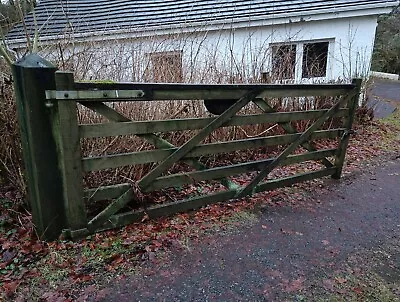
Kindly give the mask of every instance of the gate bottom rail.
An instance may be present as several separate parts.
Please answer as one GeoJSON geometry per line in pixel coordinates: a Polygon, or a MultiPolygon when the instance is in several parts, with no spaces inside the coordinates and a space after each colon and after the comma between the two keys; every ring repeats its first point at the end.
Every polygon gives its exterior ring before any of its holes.
{"type": "MultiPolygon", "coordinates": [[[[87,236],[96,232],[108,230],[128,225],[128,224],[142,221],[146,215],[151,219],[154,219],[160,217],[188,211],[198,209],[205,206],[234,199],[240,188],[238,189],[227,190],[203,196],[194,197],[189,199],[153,206],[146,209],[142,209],[131,212],[124,213],[111,216],[105,224],[96,228],[89,227],[75,230],[69,229],[63,230],[63,237],[74,239],[87,236]]],[[[254,193],[259,193],[273,190],[277,188],[290,186],[296,183],[307,181],[327,176],[332,176],[338,167],[333,167],[311,172],[307,172],[287,177],[261,183],[255,188],[254,193]]],[[[246,197],[253,195],[249,194],[246,197]]]]}

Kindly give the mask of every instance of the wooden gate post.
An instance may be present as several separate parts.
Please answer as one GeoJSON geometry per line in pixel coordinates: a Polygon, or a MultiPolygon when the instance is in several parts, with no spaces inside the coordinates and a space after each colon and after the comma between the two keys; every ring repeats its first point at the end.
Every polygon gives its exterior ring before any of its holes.
{"type": "MultiPolygon", "coordinates": [[[[87,227],[87,218],[84,204],[83,177],[81,157],[80,140],[77,116],[77,103],[73,100],[68,101],[54,102],[52,108],[53,126],[53,134],[58,147],[59,157],[59,164],[63,185],[63,200],[66,223],[71,231],[87,227]]],[[[57,90],[73,90],[74,82],[73,73],[69,72],[56,72],[55,75],[56,86],[57,90]]]]}
{"type": "Polygon", "coordinates": [[[55,77],[56,67],[36,54],[29,54],[13,65],[13,71],[15,82],[15,91],[22,143],[29,202],[31,207],[33,220],[39,237],[44,240],[53,240],[58,237],[65,226],[65,217],[63,205],[63,196],[61,176],[58,167],[58,161],[56,144],[52,134],[50,111],[46,102],[45,90],[56,90],[55,77]]]}
{"type": "Polygon", "coordinates": [[[350,136],[353,130],[352,129],[353,123],[358,105],[362,83],[362,79],[358,78],[357,79],[353,79],[352,84],[354,85],[353,96],[348,103],[349,115],[345,118],[344,126],[346,129],[339,143],[338,150],[335,157],[335,162],[336,170],[332,177],[334,179],[340,179],[341,177],[343,167],[345,159],[347,149],[349,142],[350,136]]]}

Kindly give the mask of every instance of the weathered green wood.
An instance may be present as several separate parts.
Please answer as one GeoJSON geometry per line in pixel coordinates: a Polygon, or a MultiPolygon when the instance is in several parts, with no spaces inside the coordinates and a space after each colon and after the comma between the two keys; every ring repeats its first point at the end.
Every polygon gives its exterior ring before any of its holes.
{"type": "MultiPolygon", "coordinates": [[[[83,200],[83,177],[81,157],[80,137],[79,133],[77,117],[77,106],[76,102],[55,102],[52,108],[53,120],[53,131],[59,151],[59,167],[61,171],[63,186],[63,199],[68,226],[72,229],[79,229],[87,225],[87,220],[85,206],[83,200]]],[[[72,73],[62,72],[57,72],[55,76],[57,89],[67,89],[73,87],[74,80],[72,73]]]]}
{"type": "Polygon", "coordinates": [[[107,118],[110,122],[116,123],[127,122],[131,122],[131,120],[118,112],[109,107],[105,104],[101,102],[100,103],[96,102],[83,102],[85,103],[80,103],[84,106],[107,118]]]}
{"type": "Polygon", "coordinates": [[[144,100],[148,101],[155,100],[187,100],[238,99],[255,89],[260,89],[259,98],[270,97],[289,97],[312,96],[318,95],[323,96],[334,96],[343,95],[354,87],[348,84],[279,84],[265,85],[257,84],[252,85],[242,84],[213,85],[195,84],[168,84],[160,83],[156,84],[138,83],[75,83],[75,88],[70,90],[62,91],[47,91],[48,99],[68,100],[73,99],[81,101],[93,101],[97,98],[97,101],[139,101],[144,100]],[[124,96],[124,93],[133,95],[124,96]],[[143,95],[137,91],[143,92],[143,95]]]}
{"type": "Polygon", "coordinates": [[[355,86],[354,90],[354,94],[352,98],[348,101],[349,114],[345,121],[345,126],[347,130],[343,135],[339,143],[339,147],[335,159],[335,165],[337,168],[335,172],[331,178],[338,179],[341,177],[343,167],[347,148],[349,141],[355,115],[357,106],[358,106],[359,96],[361,89],[362,83],[362,79],[353,79],[353,85],[355,86]]]}
{"type": "MultiPolygon", "coordinates": [[[[206,155],[224,153],[249,149],[253,149],[263,147],[289,144],[299,138],[301,134],[297,133],[298,134],[290,134],[240,140],[207,144],[198,146],[192,149],[188,154],[184,156],[183,161],[192,160],[195,158],[206,155]]],[[[101,169],[115,168],[124,166],[150,163],[163,161],[176,151],[177,147],[160,150],[145,151],[120,154],[97,157],[83,158],[83,168],[85,172],[103,170],[101,169]]],[[[343,133],[344,129],[333,129],[329,130],[325,130],[315,131],[311,136],[310,140],[321,139],[333,139],[338,137],[343,133]]],[[[207,168],[204,165],[201,169],[195,168],[199,170],[203,170],[207,168]]]]}
{"type": "MultiPolygon", "coordinates": [[[[149,134],[159,132],[165,132],[187,130],[194,130],[203,128],[217,118],[215,116],[211,118],[198,118],[178,119],[154,121],[142,121],[115,123],[89,124],[80,125],[80,130],[81,138],[90,138],[111,136],[149,134]]],[[[284,123],[291,121],[316,119],[322,116],[327,110],[312,110],[306,111],[283,112],[237,116],[232,117],[223,127],[231,126],[252,125],[266,123],[274,124],[275,123],[284,123]]],[[[342,117],[348,115],[348,109],[340,109],[334,117],[342,117]]]]}
{"type": "Polygon", "coordinates": [[[38,236],[43,240],[55,240],[66,226],[62,197],[62,184],[58,166],[58,161],[56,144],[51,131],[51,119],[49,109],[46,105],[45,89],[55,89],[55,81],[54,74],[57,68],[36,54],[28,54],[12,66],[16,100],[25,169],[22,173],[26,176],[28,199],[32,213],[33,222],[38,236]]]}
{"type": "MultiPolygon", "coordinates": [[[[162,93],[167,92],[177,93],[182,92],[189,93],[195,91],[213,92],[214,91],[234,91],[237,97],[240,91],[244,94],[259,87],[262,90],[296,90],[305,91],[336,90],[338,94],[345,94],[354,88],[354,84],[333,84],[335,83],[326,84],[322,83],[318,84],[263,84],[201,84],[179,83],[113,83],[91,82],[76,82],[74,85],[74,90],[141,90],[151,94],[150,92],[158,92],[162,93]]],[[[215,98],[206,98],[210,100],[215,98]]],[[[234,99],[238,99],[238,97],[234,98],[234,99]]]]}
{"type": "Polygon", "coordinates": [[[128,100],[137,99],[141,99],[144,95],[144,91],[140,90],[102,90],[104,91],[96,90],[85,90],[81,91],[65,90],[57,90],[55,91],[46,91],[46,98],[49,100],[73,100],[77,101],[82,100],[94,100],[98,101],[100,100],[108,102],[110,99],[115,100],[119,100],[124,99],[128,100]]]}
{"type": "MultiPolygon", "coordinates": [[[[107,106],[103,103],[89,102],[85,102],[84,106],[102,115],[111,121],[116,123],[121,122],[127,122],[131,121],[131,120],[118,112],[107,106]]],[[[143,135],[139,134],[138,136],[146,140],[152,144],[157,148],[162,149],[174,148],[175,146],[167,141],[154,134],[145,134],[143,135]]],[[[206,169],[207,167],[196,159],[186,158],[184,162],[198,170],[206,169]]],[[[233,182],[228,179],[220,179],[221,184],[230,189],[237,187],[233,182]]],[[[102,159],[99,161],[105,163],[102,159]]],[[[144,154],[144,158],[146,158],[146,154],[144,154]]],[[[85,167],[90,169],[93,167],[85,167]]],[[[86,169],[85,169],[85,171],[91,171],[86,169]]]]}
{"type": "MultiPolygon", "coordinates": [[[[180,186],[201,181],[210,180],[244,173],[261,170],[267,165],[272,162],[274,158],[256,161],[209,169],[203,171],[199,171],[177,174],[169,175],[164,177],[160,177],[154,180],[152,184],[146,190],[152,191],[168,187],[176,186],[180,186]]],[[[289,165],[310,160],[319,160],[323,158],[336,155],[335,154],[336,149],[328,149],[330,150],[325,150],[290,156],[280,163],[279,166],[289,165]]]]}
{"type": "MultiPolygon", "coordinates": [[[[259,108],[265,112],[269,113],[276,112],[267,102],[261,99],[256,99],[254,102],[259,108]]],[[[279,125],[288,133],[297,133],[297,130],[288,122],[278,122],[279,125]]],[[[312,143],[312,142],[307,141],[301,144],[302,147],[311,152],[315,151],[317,150],[313,144],[312,143]]],[[[325,158],[326,159],[322,159],[322,163],[328,168],[333,166],[333,165],[329,160],[325,158]]]]}
{"type": "MultiPolygon", "coordinates": [[[[197,209],[209,205],[229,200],[235,198],[237,190],[229,190],[191,198],[185,200],[158,205],[132,212],[124,213],[116,215],[110,217],[109,221],[100,227],[97,231],[120,227],[121,227],[134,222],[140,222],[147,214],[150,219],[154,219],[160,217],[172,215],[180,212],[184,212],[197,209]]],[[[263,183],[256,187],[255,191],[259,192],[271,190],[282,187],[292,185],[296,183],[302,182],[331,175],[335,172],[335,168],[328,168],[317,171],[304,173],[263,183]]],[[[89,235],[91,233],[88,229],[84,228],[73,232],[69,231],[65,233],[68,236],[80,237],[89,235]]]]}
{"type": "Polygon", "coordinates": [[[93,202],[101,200],[107,200],[116,198],[131,188],[131,184],[127,183],[123,183],[123,184],[112,185],[108,186],[103,186],[98,188],[90,189],[84,191],[84,198],[89,201],[93,202]]]}
{"type": "Polygon", "coordinates": [[[262,183],[255,187],[254,192],[259,193],[264,191],[268,191],[287,186],[290,186],[297,183],[307,181],[332,175],[335,171],[335,166],[330,168],[326,168],[322,170],[317,171],[298,174],[297,175],[280,179],[274,180],[269,181],[262,183]]]}
{"type": "MultiPolygon", "coordinates": [[[[219,192],[204,196],[196,197],[181,201],[161,205],[146,209],[146,212],[150,218],[154,218],[163,216],[167,216],[179,212],[197,209],[201,207],[235,198],[237,191],[235,190],[229,190],[227,191],[219,192]]],[[[334,174],[335,168],[328,168],[322,170],[298,174],[297,175],[270,181],[262,184],[254,190],[257,192],[272,190],[278,188],[313,179],[334,174]]]]}
{"type": "Polygon", "coordinates": [[[91,220],[89,222],[87,225],[87,228],[92,231],[96,230],[98,228],[103,225],[106,221],[110,219],[110,217],[116,213],[121,209],[129,202],[133,199],[133,191],[132,189],[128,189],[128,190],[110,204],[101,212],[91,220]]]}
{"type": "MultiPolygon", "coordinates": [[[[120,123],[131,122],[131,120],[125,116],[104,104],[104,103],[89,102],[85,102],[83,105],[101,115],[105,117],[113,123],[118,123],[119,126],[120,123]]],[[[146,135],[137,135],[146,140],[157,148],[170,148],[175,146],[167,141],[153,134],[146,135]]],[[[106,124],[112,128],[113,124],[106,124]]]]}
{"type": "MultiPolygon", "coordinates": [[[[182,100],[225,99],[235,99],[243,97],[252,90],[242,90],[236,91],[228,89],[229,90],[213,89],[215,90],[167,91],[154,90],[148,97],[145,91],[139,90],[119,90],[87,91],[83,90],[79,91],[46,91],[46,97],[50,100],[69,101],[73,100],[81,102],[89,101],[100,102],[143,101],[166,100],[182,100]]],[[[258,94],[259,98],[297,97],[308,96],[339,96],[349,91],[346,89],[340,90],[333,88],[329,89],[309,88],[308,90],[295,88],[291,89],[282,89],[280,86],[279,89],[270,89],[262,91],[258,94]]]]}
{"type": "Polygon", "coordinates": [[[210,123],[184,144],[177,150],[140,180],[137,184],[142,188],[140,189],[145,189],[153,180],[169,169],[172,165],[183,157],[198,144],[215,130],[221,126],[229,120],[233,116],[243,107],[251,101],[258,95],[260,91],[259,89],[255,89],[244,96],[240,99],[223,113],[210,123]]]}
{"type": "Polygon", "coordinates": [[[249,195],[255,188],[275,167],[279,165],[279,162],[283,160],[291,153],[300,145],[310,138],[313,132],[315,131],[325,123],[327,119],[333,115],[341,106],[351,98],[354,97],[354,92],[350,92],[348,96],[342,98],[333,106],[320,118],[316,121],[304,132],[301,135],[298,139],[289,146],[275,159],[254,178],[242,191],[238,193],[237,198],[240,198],[249,195]]]}

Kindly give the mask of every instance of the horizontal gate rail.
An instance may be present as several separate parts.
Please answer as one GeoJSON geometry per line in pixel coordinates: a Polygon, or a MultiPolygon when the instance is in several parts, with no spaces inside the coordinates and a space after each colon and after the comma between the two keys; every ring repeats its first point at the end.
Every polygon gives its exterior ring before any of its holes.
{"type": "MultiPolygon", "coordinates": [[[[146,217],[153,219],[160,217],[167,216],[180,212],[185,212],[198,209],[205,206],[228,200],[234,199],[237,192],[237,190],[228,190],[220,192],[214,193],[203,196],[190,198],[185,200],[172,202],[154,206],[152,206],[146,209],[142,209],[131,212],[123,213],[111,216],[109,219],[98,231],[121,227],[134,222],[140,222],[146,217]]],[[[332,175],[335,173],[336,168],[326,168],[326,169],[298,174],[294,176],[287,177],[259,184],[255,189],[255,193],[266,191],[270,191],[278,188],[292,185],[298,183],[332,175]]],[[[65,232],[65,236],[76,237],[80,237],[85,236],[91,233],[90,229],[84,228],[85,229],[73,230],[69,230],[65,232]]]]}
{"type": "MultiPolygon", "coordinates": [[[[276,158],[270,158],[268,159],[255,161],[244,163],[229,165],[231,166],[218,167],[205,170],[172,175],[156,178],[148,188],[151,191],[173,186],[180,186],[201,181],[216,179],[223,177],[231,176],[249,172],[262,170],[267,165],[274,161],[276,158]]],[[[319,151],[289,156],[278,164],[281,166],[285,166],[310,160],[320,160],[326,157],[334,156],[337,149],[329,149],[327,150],[319,151]]]]}
{"type": "Polygon", "coordinates": [[[129,183],[124,183],[122,184],[113,185],[107,186],[103,186],[98,188],[90,189],[86,189],[84,192],[84,198],[93,202],[103,200],[109,200],[117,198],[127,191],[131,188],[131,184],[129,183]]]}
{"type": "MultiPolygon", "coordinates": [[[[148,134],[156,132],[164,132],[201,129],[217,118],[213,117],[211,118],[195,118],[179,119],[152,121],[142,121],[124,122],[112,124],[107,123],[95,124],[83,124],[79,126],[81,138],[91,138],[112,136],[125,135],[129,135],[148,134]]],[[[229,121],[221,127],[252,125],[265,123],[269,123],[273,124],[294,121],[316,119],[322,116],[327,110],[320,110],[298,111],[273,113],[255,114],[232,117],[229,121]]],[[[333,117],[343,117],[348,115],[348,109],[340,109],[333,117]]]]}
{"type": "MultiPolygon", "coordinates": [[[[281,135],[259,138],[255,138],[215,143],[206,144],[195,147],[182,158],[187,159],[194,158],[206,155],[225,153],[236,151],[279,145],[283,145],[291,143],[300,137],[301,133],[293,134],[281,135]]],[[[149,163],[162,161],[175,152],[178,148],[169,148],[160,150],[136,152],[98,157],[83,158],[83,168],[85,172],[92,171],[96,171],[104,169],[115,168],[124,166],[149,163]]],[[[344,134],[345,128],[326,130],[315,131],[311,136],[311,140],[322,139],[331,139],[339,137],[344,134]]]]}
{"type": "MultiPolygon", "coordinates": [[[[80,193],[87,202],[108,202],[107,206],[93,217],[82,220],[81,226],[68,213],[70,221],[75,221],[66,232],[69,236],[80,236],[101,230],[125,225],[134,221],[140,221],[147,215],[152,218],[194,209],[210,204],[281,187],[325,176],[335,177],[340,174],[360,86],[357,80],[350,84],[308,84],[296,85],[242,84],[224,85],[137,83],[96,83],[69,81],[56,89],[45,92],[48,107],[67,108],[71,109],[79,103],[99,115],[106,118],[108,122],[76,125],[74,137],[79,140],[123,136],[136,136],[153,145],[156,149],[113,154],[107,154],[81,158],[77,171],[84,173],[152,163],[151,170],[139,181],[87,189],[80,193]],[[231,104],[219,116],[145,121],[135,120],[118,112],[110,102],[180,101],[204,100],[210,104],[224,100],[232,100],[231,104]],[[141,193],[157,191],[161,193],[168,188],[178,188],[210,181],[218,181],[226,188],[215,187],[216,191],[185,199],[156,205],[142,204],[144,208],[130,211],[125,207],[141,193]],[[214,167],[209,167],[200,161],[201,157],[281,145],[284,151],[274,157],[260,154],[262,159],[214,167]],[[280,127],[283,134],[269,136],[265,131],[259,136],[216,142],[204,142],[215,130],[226,127],[237,127],[260,125],[264,127],[280,127]],[[273,98],[310,97],[317,102],[319,97],[329,97],[332,104],[329,109],[282,112],[277,112],[268,101],[273,98]],[[308,161],[317,162],[312,167],[313,171],[301,173],[302,167],[291,169],[292,176],[273,178],[268,175],[277,167],[296,165],[308,161]],[[172,131],[193,131],[186,132],[187,140],[176,146],[161,136],[172,131]],[[263,112],[258,114],[237,114],[241,109],[252,102],[263,112]],[[187,172],[172,172],[171,166],[183,162],[194,168],[187,172]],[[243,188],[234,182],[239,174],[253,179],[243,188]],[[322,128],[329,119],[336,121],[346,120],[335,129],[322,128]],[[294,121],[305,121],[310,124],[304,132],[299,132],[294,125],[294,121]],[[321,140],[336,140],[336,143],[317,148],[314,142],[321,140]]],[[[60,130],[63,137],[61,150],[72,149],[67,144],[68,132],[60,130]]],[[[64,163],[63,170],[66,178],[74,172],[67,169],[64,163]]],[[[67,190],[73,190],[71,185],[67,190]]]]}
{"type": "Polygon", "coordinates": [[[320,118],[309,127],[306,131],[302,133],[300,137],[289,146],[275,159],[256,176],[237,196],[239,198],[249,195],[262,180],[264,178],[276,167],[278,166],[280,161],[284,160],[289,154],[293,152],[304,142],[309,139],[313,132],[314,132],[325,123],[327,119],[331,117],[340,107],[342,105],[350,100],[355,96],[355,92],[348,94],[348,96],[344,97],[339,101],[320,118]]]}
{"type": "Polygon", "coordinates": [[[211,204],[326,176],[340,178],[361,88],[361,80],[355,80],[350,84],[229,84],[225,85],[141,83],[105,83],[75,82],[72,72],[56,72],[56,68],[34,53],[23,58],[13,66],[15,77],[16,97],[28,186],[28,192],[37,233],[45,240],[54,240],[64,230],[65,236],[76,237],[142,220],[145,217],[154,218],[194,209],[211,204]],[[213,117],[175,118],[169,120],[139,121],[118,111],[120,107],[111,102],[132,102],[132,108],[139,108],[140,103],[155,101],[152,106],[158,106],[164,101],[180,101],[203,101],[209,112],[221,114],[213,117]],[[82,157],[82,146],[87,143],[101,142],[98,137],[134,136],[151,145],[150,149],[128,148],[128,152],[112,150],[118,154],[106,154],[107,147],[94,157],[82,157]],[[96,179],[96,183],[107,184],[110,180],[93,178],[101,174],[86,174],[90,172],[129,166],[126,171],[136,165],[146,165],[138,168],[147,173],[143,178],[119,184],[101,186],[92,189],[84,188],[84,180],[96,179]],[[272,104],[283,102],[288,98],[299,101],[319,102],[322,96],[328,109],[290,112],[277,112],[272,104]],[[232,127],[232,136],[236,138],[236,127],[254,125],[267,129],[256,135],[242,139],[220,138],[220,142],[213,141],[214,132],[225,127],[232,127]],[[89,111],[109,121],[95,124],[78,124],[81,114],[89,111]],[[229,153],[241,162],[224,160],[211,165],[204,164],[214,158],[219,159],[223,153],[229,153]],[[252,103],[263,112],[258,114],[245,114],[241,109],[252,103]],[[234,152],[249,149],[257,153],[257,159],[243,160],[244,151],[238,154],[234,152]],[[170,202],[156,203],[152,199],[164,193],[170,202]],[[164,138],[174,136],[176,131],[183,131],[176,143],[164,138]],[[192,184],[201,189],[204,182],[211,182],[212,186],[204,190],[193,190],[192,184]],[[176,201],[170,193],[176,191],[178,196],[190,195],[176,201]],[[290,166],[277,173],[272,173],[277,166],[290,166]],[[305,131],[298,130],[296,125],[307,125],[305,131]],[[92,212],[86,208],[94,202],[96,206],[92,212]],[[268,154],[270,146],[279,146],[268,154]],[[81,112],[80,104],[87,108],[81,112]],[[305,169],[314,171],[301,173],[305,169]],[[281,177],[285,173],[294,175],[281,177]]]}
{"type": "MultiPolygon", "coordinates": [[[[120,122],[126,122],[131,120],[118,112],[102,103],[86,102],[88,103],[83,104],[88,108],[93,110],[101,115],[105,116],[106,118],[115,123],[120,122]]],[[[167,141],[154,134],[138,134],[139,137],[143,138],[152,144],[157,148],[162,149],[170,148],[174,148],[175,146],[167,141]]],[[[187,164],[193,167],[198,170],[206,169],[207,167],[196,159],[188,158],[183,160],[187,164]]],[[[221,179],[221,184],[229,189],[237,187],[234,183],[227,179],[221,179]]]]}
{"type": "Polygon", "coordinates": [[[71,100],[100,102],[109,101],[144,101],[167,100],[186,100],[223,99],[237,99],[255,89],[260,89],[259,98],[289,97],[312,96],[337,96],[345,94],[354,88],[354,84],[280,84],[271,85],[265,84],[255,84],[251,85],[241,84],[220,85],[220,84],[209,85],[199,84],[163,84],[129,83],[89,83],[82,82],[74,84],[74,90],[50,90],[46,91],[46,97],[50,100],[71,100]]]}

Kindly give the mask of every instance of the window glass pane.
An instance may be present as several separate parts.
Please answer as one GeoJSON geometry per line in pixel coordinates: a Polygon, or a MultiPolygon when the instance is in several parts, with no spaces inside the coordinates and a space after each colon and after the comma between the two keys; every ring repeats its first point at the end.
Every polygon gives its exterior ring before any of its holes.
{"type": "Polygon", "coordinates": [[[274,79],[294,79],[295,75],[296,51],[296,47],[295,43],[290,45],[278,45],[272,46],[272,72],[274,79]]]}
{"type": "Polygon", "coordinates": [[[302,77],[305,78],[320,77],[324,77],[326,76],[329,42],[321,42],[317,43],[308,43],[304,44],[303,63],[302,77]]]}

